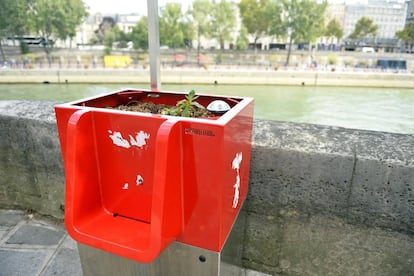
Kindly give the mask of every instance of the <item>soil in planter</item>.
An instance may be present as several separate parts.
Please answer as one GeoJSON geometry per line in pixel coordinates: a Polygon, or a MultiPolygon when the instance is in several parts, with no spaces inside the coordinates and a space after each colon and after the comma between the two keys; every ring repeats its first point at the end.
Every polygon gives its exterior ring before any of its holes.
{"type": "MultiPolygon", "coordinates": [[[[112,108],[118,110],[138,112],[157,114],[168,114],[165,110],[171,110],[177,107],[163,104],[157,104],[150,102],[133,101],[124,105],[120,105],[112,108]]],[[[217,116],[215,115],[204,108],[204,109],[194,106],[193,112],[190,112],[190,117],[199,118],[205,118],[217,116]]]]}

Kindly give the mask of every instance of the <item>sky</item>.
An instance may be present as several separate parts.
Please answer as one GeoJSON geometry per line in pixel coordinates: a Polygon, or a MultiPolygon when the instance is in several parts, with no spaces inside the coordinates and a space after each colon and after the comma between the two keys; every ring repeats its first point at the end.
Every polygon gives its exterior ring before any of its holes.
{"type": "MultiPolygon", "coordinates": [[[[83,0],[90,8],[90,13],[98,12],[107,13],[127,13],[125,14],[133,13],[137,13],[141,15],[147,14],[147,0],[83,0]]],[[[185,11],[194,0],[158,0],[158,7],[164,6],[167,2],[182,2],[182,7],[185,11]]]]}
{"type": "MultiPolygon", "coordinates": [[[[136,13],[142,15],[147,15],[147,0],[83,0],[90,8],[90,13],[100,12],[105,13],[118,13],[125,14],[136,13]]],[[[191,4],[194,0],[158,0],[158,7],[164,6],[167,2],[178,2],[182,3],[183,10],[187,10],[187,9],[191,4]]],[[[368,0],[329,0],[329,2],[336,3],[342,3],[344,2],[349,4],[358,2],[362,3],[368,0]]],[[[398,1],[405,1],[403,0],[395,0],[398,1]]]]}

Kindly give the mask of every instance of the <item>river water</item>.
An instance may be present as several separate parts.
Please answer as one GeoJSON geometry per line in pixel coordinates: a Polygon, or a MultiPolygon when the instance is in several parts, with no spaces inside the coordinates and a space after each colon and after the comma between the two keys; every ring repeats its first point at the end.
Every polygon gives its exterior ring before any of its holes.
{"type": "MultiPolygon", "coordinates": [[[[252,86],[222,85],[163,85],[162,90],[179,91],[189,91],[194,88],[197,93],[216,94],[234,96],[249,96],[255,98],[255,118],[283,121],[339,126],[350,128],[410,134],[414,134],[414,89],[370,88],[333,87],[289,86],[266,86],[256,85],[252,86]]],[[[148,88],[148,84],[138,85],[130,85],[64,84],[40,84],[36,85],[16,84],[0,84],[0,100],[20,99],[37,100],[49,100],[63,102],[79,99],[124,88],[148,88]]]]}

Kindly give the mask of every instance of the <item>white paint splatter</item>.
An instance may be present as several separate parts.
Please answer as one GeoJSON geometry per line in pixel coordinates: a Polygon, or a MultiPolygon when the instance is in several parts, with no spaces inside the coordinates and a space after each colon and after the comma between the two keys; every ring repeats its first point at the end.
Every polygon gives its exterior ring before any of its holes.
{"type": "Polygon", "coordinates": [[[119,132],[114,131],[112,135],[112,131],[109,130],[108,132],[110,133],[109,137],[110,137],[115,145],[125,148],[130,148],[130,145],[128,141],[121,136],[123,135],[119,132]]]}
{"type": "Polygon", "coordinates": [[[144,182],[144,180],[141,175],[137,175],[136,184],[138,186],[143,184],[144,182]]]}
{"type": "Polygon", "coordinates": [[[146,133],[145,132],[141,130],[136,135],[135,140],[134,138],[131,134],[130,136],[129,134],[130,140],[131,145],[137,146],[141,148],[145,145],[146,145],[146,139],[148,139],[150,138],[150,134],[146,133]]]}
{"type": "Polygon", "coordinates": [[[115,145],[125,148],[130,148],[131,146],[135,146],[140,148],[142,149],[144,145],[146,145],[147,141],[150,137],[150,134],[146,133],[142,130],[136,133],[136,136],[134,137],[131,135],[129,135],[130,141],[124,138],[120,132],[108,130],[109,136],[112,140],[115,145]]]}
{"type": "Polygon", "coordinates": [[[122,189],[125,190],[127,190],[129,185],[128,183],[125,183],[122,189]]]}
{"type": "Polygon", "coordinates": [[[238,153],[237,153],[232,163],[232,168],[236,170],[239,170],[242,159],[242,152],[238,153]]]}
{"type": "Polygon", "coordinates": [[[237,153],[233,161],[232,162],[232,167],[235,171],[236,169],[236,182],[233,186],[235,190],[234,189],[234,194],[232,208],[237,208],[240,194],[240,190],[239,190],[241,182],[240,179],[240,165],[242,161],[242,152],[238,153],[237,153]]]}

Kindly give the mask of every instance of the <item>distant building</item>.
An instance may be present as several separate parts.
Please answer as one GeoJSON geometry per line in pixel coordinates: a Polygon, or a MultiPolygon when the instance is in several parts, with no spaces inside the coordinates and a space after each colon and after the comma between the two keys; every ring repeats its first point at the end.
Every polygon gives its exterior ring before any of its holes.
{"type": "Polygon", "coordinates": [[[406,22],[414,22],[414,0],[411,0],[407,2],[407,9],[406,22]]]}
{"type": "Polygon", "coordinates": [[[116,19],[116,23],[119,29],[125,33],[130,33],[132,30],[135,25],[136,27],[137,22],[141,19],[141,15],[135,14],[119,14],[116,19]]]}
{"type": "Polygon", "coordinates": [[[329,4],[327,7],[326,14],[326,18],[325,23],[328,24],[331,20],[335,19],[341,26],[344,26],[345,24],[346,12],[346,7],[345,3],[341,3],[339,4],[329,4]]]}
{"type": "Polygon", "coordinates": [[[352,4],[346,5],[345,14],[344,37],[346,38],[354,31],[356,23],[363,17],[371,18],[378,27],[377,36],[370,41],[373,44],[391,45],[396,44],[397,41],[395,37],[396,32],[404,28],[407,9],[406,3],[396,2],[397,1],[375,0],[371,0],[366,4],[352,4]]]}
{"type": "MultiPolygon", "coordinates": [[[[327,6],[327,9],[325,15],[325,26],[327,26],[332,20],[336,20],[343,29],[344,29],[346,15],[345,11],[346,7],[345,3],[341,3],[337,4],[336,3],[332,3],[327,6]]],[[[324,48],[333,49],[338,49],[339,47],[340,41],[337,41],[337,39],[333,37],[323,37],[319,39],[319,42],[324,45],[324,48]]]]}
{"type": "MultiPolygon", "coordinates": [[[[106,14],[96,13],[90,15],[78,28],[77,35],[72,43],[76,45],[84,45],[88,44],[93,40],[99,38],[100,32],[102,28],[102,24],[106,21],[111,21],[115,25],[122,31],[126,33],[131,32],[133,28],[141,18],[141,16],[137,14],[106,14]]],[[[60,47],[68,47],[68,41],[64,42],[61,42],[60,47]]]]}
{"type": "Polygon", "coordinates": [[[98,26],[102,23],[103,17],[104,16],[100,13],[96,13],[89,16],[78,29],[78,30],[76,38],[76,44],[79,45],[84,45],[90,43],[90,42],[95,36],[95,31],[100,27],[98,26]]]}

